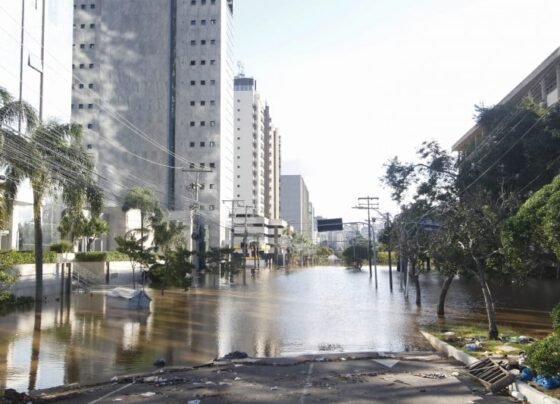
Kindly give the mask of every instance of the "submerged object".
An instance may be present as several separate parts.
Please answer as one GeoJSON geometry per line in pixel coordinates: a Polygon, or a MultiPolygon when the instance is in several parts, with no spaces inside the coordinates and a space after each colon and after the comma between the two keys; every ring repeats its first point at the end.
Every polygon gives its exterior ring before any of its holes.
{"type": "Polygon", "coordinates": [[[109,306],[119,308],[126,309],[145,310],[149,310],[151,299],[145,291],[140,289],[134,289],[121,287],[117,287],[107,293],[108,298],[107,302],[109,306]]]}

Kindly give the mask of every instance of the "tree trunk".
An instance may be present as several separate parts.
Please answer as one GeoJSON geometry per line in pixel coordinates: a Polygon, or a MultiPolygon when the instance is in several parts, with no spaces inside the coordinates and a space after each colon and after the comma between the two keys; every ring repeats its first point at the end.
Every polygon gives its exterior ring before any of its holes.
{"type": "Polygon", "coordinates": [[[480,284],[484,298],[488,321],[488,338],[494,340],[498,339],[499,334],[497,324],[495,308],[493,298],[487,281],[485,276],[483,264],[477,259],[475,259],[478,274],[477,274],[480,284]]]}
{"type": "Polygon", "coordinates": [[[451,275],[446,278],[443,285],[440,293],[439,298],[437,309],[437,315],[440,316],[444,316],[444,308],[446,296],[453,280],[455,275],[451,275]]]}
{"type": "Polygon", "coordinates": [[[43,298],[43,240],[41,218],[41,192],[37,191],[33,186],[33,208],[34,230],[34,238],[35,272],[36,281],[35,298],[35,302],[41,301],[43,298]]]}
{"type": "Polygon", "coordinates": [[[417,267],[415,263],[412,263],[411,266],[412,266],[410,276],[414,281],[416,292],[416,304],[417,306],[421,306],[421,288],[419,280],[419,274],[417,271],[417,267]]]}

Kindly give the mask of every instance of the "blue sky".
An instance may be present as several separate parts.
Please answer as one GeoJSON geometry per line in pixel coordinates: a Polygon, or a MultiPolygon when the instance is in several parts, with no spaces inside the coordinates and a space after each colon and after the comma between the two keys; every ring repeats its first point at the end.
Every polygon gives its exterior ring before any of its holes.
{"type": "Polygon", "coordinates": [[[494,105],[560,45],[560,1],[554,0],[236,0],[234,4],[236,56],[245,65],[245,75],[256,77],[260,93],[269,101],[275,123],[282,132],[283,170],[284,174],[303,174],[317,214],[327,217],[342,217],[347,221],[364,219],[363,213],[352,209],[360,196],[379,196],[382,210],[394,210],[388,191],[379,184],[384,162],[396,155],[409,159],[423,140],[435,139],[448,148],[473,125],[474,104],[494,105]]]}

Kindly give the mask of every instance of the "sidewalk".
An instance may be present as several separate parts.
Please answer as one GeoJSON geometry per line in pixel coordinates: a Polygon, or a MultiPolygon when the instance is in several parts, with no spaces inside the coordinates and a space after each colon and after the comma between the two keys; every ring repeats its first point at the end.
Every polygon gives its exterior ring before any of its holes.
{"type": "Polygon", "coordinates": [[[392,354],[372,353],[324,355],[310,355],[288,358],[249,359],[226,361],[216,361],[201,367],[176,369],[165,368],[150,374],[124,377],[115,382],[86,387],[63,388],[33,393],[40,401],[79,403],[185,403],[196,404],[249,402],[254,403],[310,403],[327,402],[350,403],[385,403],[389,402],[438,404],[461,403],[512,403],[512,398],[505,396],[487,395],[481,386],[464,372],[464,365],[458,361],[447,359],[433,352],[392,354]]]}

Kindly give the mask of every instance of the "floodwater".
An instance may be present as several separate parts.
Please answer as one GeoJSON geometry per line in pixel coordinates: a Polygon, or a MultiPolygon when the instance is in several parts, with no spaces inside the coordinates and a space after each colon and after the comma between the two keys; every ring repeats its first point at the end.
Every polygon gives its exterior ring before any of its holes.
{"type": "MultiPolygon", "coordinates": [[[[447,298],[446,320],[437,320],[435,307],[442,281],[437,273],[422,276],[423,305],[419,309],[415,304],[414,287],[406,299],[400,285],[400,275],[394,271],[394,292],[390,294],[388,268],[378,267],[378,290],[367,270],[355,272],[339,267],[318,267],[290,271],[261,270],[253,279],[248,272],[245,286],[240,276],[232,286],[218,278],[207,278],[205,286],[185,292],[181,290],[168,291],[162,296],[159,291],[149,290],[153,299],[149,313],[113,309],[107,306],[104,294],[74,294],[70,302],[55,302],[44,304],[41,315],[36,316],[33,309],[16,312],[0,317],[0,388],[14,388],[20,391],[45,388],[77,382],[86,383],[109,380],[112,376],[153,370],[153,361],[162,357],[168,365],[190,365],[204,362],[236,350],[260,357],[293,355],[304,353],[369,351],[401,351],[427,349],[426,342],[419,336],[418,328],[427,325],[485,321],[482,297],[474,281],[455,280],[447,298]]],[[[502,287],[496,295],[500,325],[508,325],[530,335],[543,335],[550,331],[549,311],[559,298],[560,283],[555,281],[535,281],[523,287],[502,287]]]]}

